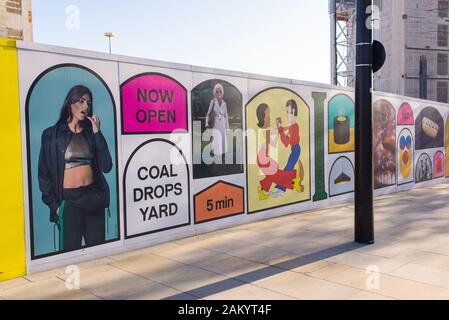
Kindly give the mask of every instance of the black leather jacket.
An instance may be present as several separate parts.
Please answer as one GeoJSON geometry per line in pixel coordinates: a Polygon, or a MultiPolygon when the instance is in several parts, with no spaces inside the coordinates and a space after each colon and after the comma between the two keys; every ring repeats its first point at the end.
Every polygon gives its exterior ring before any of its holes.
{"type": "MultiPolygon", "coordinates": [[[[45,130],[42,135],[41,148],[39,157],[38,172],[39,187],[42,194],[42,201],[50,208],[50,222],[58,223],[58,218],[56,212],[62,201],[65,165],[65,153],[71,140],[72,133],[67,124],[58,124],[45,130]]],[[[101,132],[94,134],[90,126],[82,131],[87,141],[94,151],[94,160],[92,164],[95,182],[100,181],[103,173],[109,173],[112,169],[112,161],[106,140],[101,132]]]]}

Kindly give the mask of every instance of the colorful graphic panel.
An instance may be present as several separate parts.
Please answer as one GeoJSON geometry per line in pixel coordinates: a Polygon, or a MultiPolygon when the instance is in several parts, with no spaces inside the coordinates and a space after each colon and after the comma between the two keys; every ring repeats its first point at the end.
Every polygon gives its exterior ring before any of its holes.
{"type": "Polygon", "coordinates": [[[432,107],[427,107],[419,114],[416,120],[415,125],[416,146],[416,150],[420,150],[434,148],[444,147],[444,122],[442,117],[439,111],[432,107]]]}
{"type": "Polygon", "coordinates": [[[414,152],[414,143],[412,134],[410,130],[404,128],[399,135],[398,144],[398,184],[400,185],[413,182],[413,174],[414,152]]]}
{"type": "Polygon", "coordinates": [[[355,139],[354,126],[355,122],[354,115],[354,103],[350,97],[346,95],[340,94],[332,98],[329,103],[329,117],[328,121],[329,135],[329,153],[334,153],[353,152],[355,149],[355,139]]]}
{"type": "Polygon", "coordinates": [[[445,134],[445,173],[446,177],[449,177],[449,116],[448,116],[446,121],[445,134]]]}
{"type": "Polygon", "coordinates": [[[187,90],[180,83],[168,76],[160,74],[151,73],[138,75],[124,82],[121,87],[122,121],[122,128],[123,134],[165,133],[180,132],[188,132],[187,119],[187,90]]]}
{"type": "Polygon", "coordinates": [[[190,224],[189,172],[187,162],[179,148],[169,140],[155,139],[144,143],[136,149],[130,157],[125,169],[124,178],[125,222],[125,238],[130,238],[184,226],[190,224]]]}
{"type": "Polygon", "coordinates": [[[91,247],[118,240],[119,234],[118,222],[117,167],[115,103],[112,94],[104,81],[94,72],[82,66],[74,65],[60,65],[49,69],[40,75],[35,81],[28,92],[26,108],[27,116],[27,134],[29,170],[30,224],[33,236],[31,240],[33,260],[60,253],[91,247]]]}
{"type": "Polygon", "coordinates": [[[314,202],[323,200],[329,198],[326,192],[325,179],[325,164],[326,160],[325,151],[325,147],[324,143],[325,139],[325,132],[324,125],[325,127],[324,114],[324,102],[327,96],[326,92],[312,92],[312,97],[314,101],[315,134],[314,136],[315,144],[315,192],[313,198],[314,202]]]}
{"type": "Polygon", "coordinates": [[[192,92],[192,116],[193,138],[193,175],[194,179],[222,176],[243,173],[243,138],[242,95],[236,87],[227,81],[221,80],[209,80],[198,85],[192,92]]]}
{"type": "Polygon", "coordinates": [[[246,107],[246,114],[248,134],[247,150],[248,200],[249,212],[253,213],[264,210],[310,200],[311,196],[310,183],[310,110],[302,98],[292,91],[284,88],[272,88],[264,91],[255,96],[246,107]]]}
{"type": "Polygon", "coordinates": [[[415,183],[419,183],[432,180],[432,161],[428,154],[424,153],[423,152],[419,158],[416,164],[415,169],[416,173],[415,174],[415,183]]]}
{"type": "MultiPolygon", "coordinates": [[[[22,160],[23,154],[21,140],[21,121],[4,121],[0,129],[0,144],[2,148],[2,154],[9,155],[0,158],[0,166],[2,170],[2,198],[8,201],[0,201],[0,212],[4,212],[0,226],[0,282],[26,275],[26,259],[24,231],[25,227],[24,202],[24,192],[26,188],[23,183],[22,160]]],[[[2,104],[9,107],[2,109],[3,119],[20,119],[20,100],[18,66],[18,57],[15,40],[9,39],[0,39],[0,68],[2,72],[0,76],[0,95],[2,99],[2,104]]]]}
{"type": "Polygon", "coordinates": [[[438,151],[435,155],[434,157],[433,166],[433,179],[440,178],[444,176],[444,156],[443,152],[438,151]]]}
{"type": "Polygon", "coordinates": [[[197,224],[245,213],[244,212],[244,188],[226,182],[220,181],[194,196],[195,222],[197,224]]]}
{"type": "Polygon", "coordinates": [[[332,167],[329,178],[329,192],[331,197],[353,192],[354,188],[355,179],[354,168],[350,160],[346,157],[339,157],[335,162],[332,167]]]}
{"type": "Polygon", "coordinates": [[[400,108],[398,114],[398,125],[414,125],[414,115],[413,111],[411,107],[408,103],[403,103],[400,108]]]}
{"type": "Polygon", "coordinates": [[[374,103],[373,112],[373,141],[374,163],[374,185],[375,189],[378,189],[397,184],[396,183],[396,116],[395,109],[389,101],[382,99],[374,103]]]}

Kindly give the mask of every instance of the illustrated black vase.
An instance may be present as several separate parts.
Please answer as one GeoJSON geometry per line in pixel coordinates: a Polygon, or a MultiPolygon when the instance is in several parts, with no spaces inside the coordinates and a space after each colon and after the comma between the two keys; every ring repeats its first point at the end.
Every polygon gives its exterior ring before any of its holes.
{"type": "Polygon", "coordinates": [[[334,140],[335,144],[340,145],[344,145],[350,142],[350,118],[347,116],[336,116],[334,119],[334,140]]]}

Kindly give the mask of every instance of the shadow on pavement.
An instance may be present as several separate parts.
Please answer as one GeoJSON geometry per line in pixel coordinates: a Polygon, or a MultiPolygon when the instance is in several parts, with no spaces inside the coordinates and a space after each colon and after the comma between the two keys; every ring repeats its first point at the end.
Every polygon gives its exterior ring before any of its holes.
{"type": "Polygon", "coordinates": [[[285,272],[303,266],[347,252],[365,247],[366,245],[353,242],[349,242],[340,245],[315,252],[273,265],[268,265],[264,268],[236,276],[231,278],[194,289],[175,295],[168,297],[162,300],[184,300],[187,295],[193,296],[199,299],[233,289],[247,284],[265,279],[285,272]]]}

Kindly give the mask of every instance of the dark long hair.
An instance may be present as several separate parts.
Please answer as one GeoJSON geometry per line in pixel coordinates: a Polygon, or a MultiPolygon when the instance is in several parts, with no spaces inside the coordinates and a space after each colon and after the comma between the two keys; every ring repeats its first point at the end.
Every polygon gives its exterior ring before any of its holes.
{"type": "Polygon", "coordinates": [[[258,124],[257,124],[259,128],[263,128],[265,125],[265,114],[266,110],[270,107],[266,104],[264,103],[259,105],[256,112],[258,121],[258,124]]]}
{"type": "Polygon", "coordinates": [[[293,115],[296,117],[298,116],[298,107],[296,101],[292,99],[293,100],[289,100],[286,104],[286,107],[290,106],[292,110],[293,115]]]}
{"type": "MultiPolygon", "coordinates": [[[[90,95],[92,104],[93,104],[93,97],[91,92],[86,86],[78,85],[71,88],[68,93],[65,100],[60,112],[60,116],[57,124],[65,124],[71,121],[73,117],[71,110],[71,105],[79,101],[84,95],[88,94],[90,95]]],[[[87,119],[80,124],[83,128],[87,127],[91,122],[87,119]]],[[[88,116],[92,118],[93,112],[93,108],[91,104],[88,112],[88,116]]]]}

